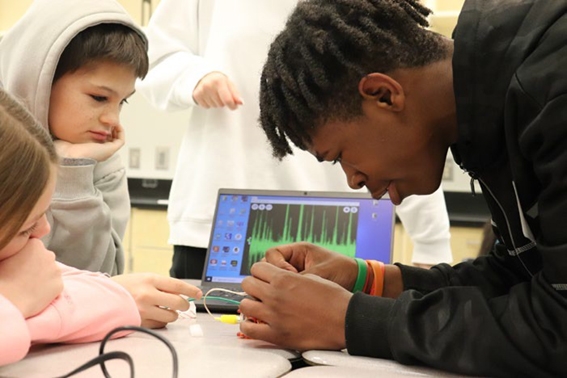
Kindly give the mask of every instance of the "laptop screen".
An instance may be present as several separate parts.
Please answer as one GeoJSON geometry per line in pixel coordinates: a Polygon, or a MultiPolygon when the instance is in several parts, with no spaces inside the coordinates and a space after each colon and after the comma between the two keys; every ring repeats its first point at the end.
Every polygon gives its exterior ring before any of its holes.
{"type": "Polygon", "coordinates": [[[219,189],[217,203],[203,277],[203,282],[239,283],[250,274],[250,267],[263,258],[266,250],[274,246],[300,241],[306,241],[348,256],[379,260],[390,264],[393,246],[394,207],[388,198],[373,200],[368,193],[346,192],[317,192],[219,189]]]}

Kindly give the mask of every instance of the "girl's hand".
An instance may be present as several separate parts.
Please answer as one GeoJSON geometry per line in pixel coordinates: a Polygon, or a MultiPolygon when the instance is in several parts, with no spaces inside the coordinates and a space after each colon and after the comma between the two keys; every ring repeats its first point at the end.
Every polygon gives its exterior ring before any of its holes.
{"type": "Polygon", "coordinates": [[[54,253],[46,249],[40,239],[30,238],[23,248],[17,253],[5,259],[0,262],[0,294],[13,303],[20,311],[25,318],[29,318],[43,311],[63,290],[63,283],[61,270],[56,262],[54,253]]]}

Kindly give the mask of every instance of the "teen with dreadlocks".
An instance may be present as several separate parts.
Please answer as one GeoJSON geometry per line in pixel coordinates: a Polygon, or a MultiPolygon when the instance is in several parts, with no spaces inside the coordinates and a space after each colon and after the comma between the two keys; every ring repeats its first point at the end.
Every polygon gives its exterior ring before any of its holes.
{"type": "MultiPolygon", "coordinates": [[[[161,0],[145,30],[149,41],[150,72],[137,88],[151,103],[164,110],[192,109],[182,141],[168,207],[168,218],[170,225],[170,242],[175,245],[170,275],[179,278],[201,278],[210,232],[218,188],[227,187],[320,191],[324,190],[345,191],[349,189],[338,166],[321,169],[308,153],[299,150],[294,158],[281,163],[271,159],[271,152],[261,129],[256,126],[259,113],[259,76],[270,44],[275,34],[283,28],[287,16],[293,9],[299,0],[161,0]],[[207,180],[199,179],[206,172],[207,180]]],[[[412,263],[428,265],[451,261],[449,221],[442,189],[429,196],[413,196],[396,211],[414,244],[412,263]]]]}
{"type": "Polygon", "coordinates": [[[265,323],[243,323],[240,330],[248,336],[299,349],[347,349],[350,354],[392,358],[407,364],[424,364],[458,373],[506,377],[546,377],[567,376],[567,235],[567,70],[567,1],[519,0],[466,0],[451,41],[426,29],[429,10],[412,0],[308,0],[300,3],[271,47],[261,80],[261,122],[278,159],[292,152],[289,141],[313,154],[318,160],[339,162],[352,188],[366,186],[377,199],[387,192],[396,205],[409,195],[429,193],[438,188],[448,148],[462,168],[479,182],[491,211],[499,241],[487,256],[453,266],[442,264],[427,270],[397,264],[369,269],[348,258],[310,244],[285,245],[268,251],[265,261],[252,266],[252,276],[243,282],[243,289],[258,300],[243,299],[240,311],[265,323]],[[350,293],[362,283],[363,291],[350,293]]]}

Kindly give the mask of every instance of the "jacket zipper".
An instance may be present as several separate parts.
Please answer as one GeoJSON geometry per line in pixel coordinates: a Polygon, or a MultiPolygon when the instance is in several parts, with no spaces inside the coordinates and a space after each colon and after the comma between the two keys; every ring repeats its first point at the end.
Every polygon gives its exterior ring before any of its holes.
{"type": "MultiPolygon", "coordinates": [[[[522,259],[518,251],[514,238],[514,236],[511,230],[510,224],[505,211],[500,203],[494,194],[489,187],[485,184],[483,180],[479,178],[476,178],[479,182],[483,184],[483,187],[488,193],[498,206],[505,220],[508,231],[512,245],[514,249],[514,253],[530,276],[533,277],[532,272],[528,268],[522,259]]],[[[471,185],[473,185],[474,176],[471,173],[471,185]]]]}
{"type": "Polygon", "coordinates": [[[471,175],[470,184],[471,192],[473,197],[477,196],[476,195],[476,193],[474,184],[475,176],[474,178],[473,174],[469,173],[470,177],[471,175]]]}

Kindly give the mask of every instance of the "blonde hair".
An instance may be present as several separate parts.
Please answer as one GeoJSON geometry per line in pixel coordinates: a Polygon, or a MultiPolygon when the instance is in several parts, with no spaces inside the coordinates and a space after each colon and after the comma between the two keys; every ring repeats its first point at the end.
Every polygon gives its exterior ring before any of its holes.
{"type": "Polygon", "coordinates": [[[43,193],[50,178],[54,163],[59,161],[50,137],[45,130],[25,108],[5,91],[0,88],[0,139],[2,146],[0,153],[0,249],[4,248],[17,234],[43,193]]]}

